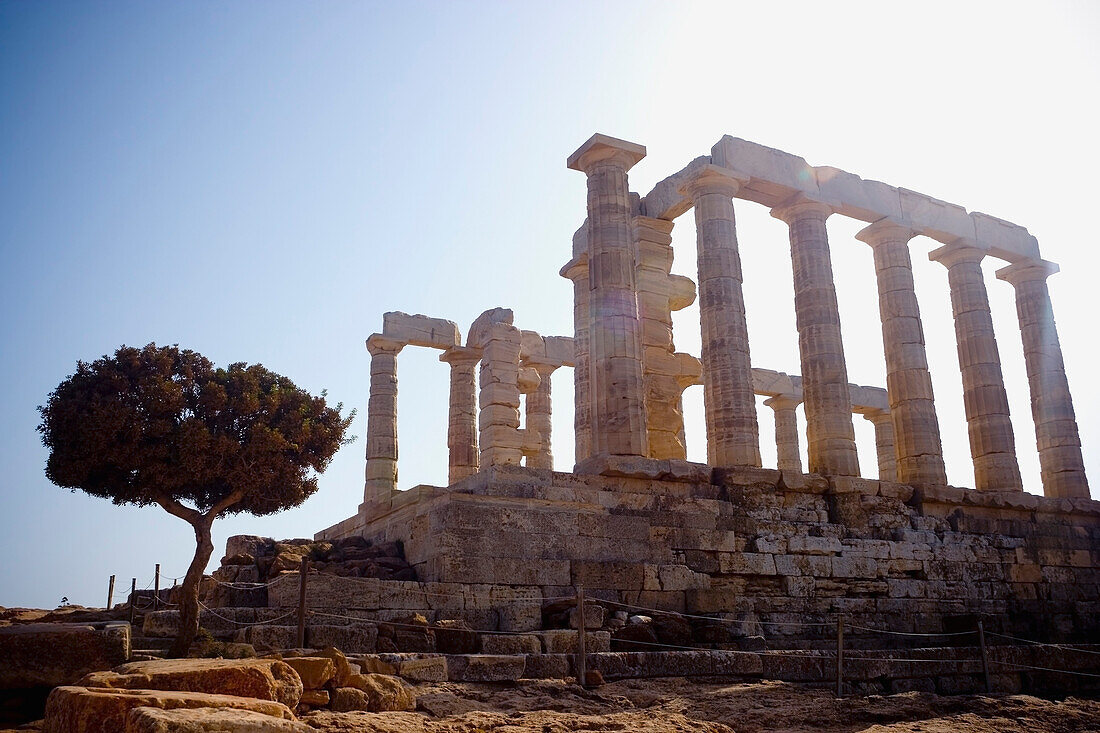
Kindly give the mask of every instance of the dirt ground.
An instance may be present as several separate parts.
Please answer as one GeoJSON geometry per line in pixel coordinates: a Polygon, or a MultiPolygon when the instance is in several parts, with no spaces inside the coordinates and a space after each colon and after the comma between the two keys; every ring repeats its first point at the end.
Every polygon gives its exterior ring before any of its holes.
{"type": "Polygon", "coordinates": [[[836,700],[829,691],[779,682],[738,684],[672,679],[619,681],[589,691],[558,681],[527,681],[511,687],[453,683],[419,685],[417,712],[380,714],[315,712],[302,719],[320,731],[347,733],[372,730],[381,733],[562,733],[576,731],[622,731],[626,733],[763,733],[824,731],[828,733],[1056,733],[1100,731],[1100,700],[1072,698],[1054,701],[1028,696],[941,696],[916,692],[883,697],[877,696],[836,700]]]}

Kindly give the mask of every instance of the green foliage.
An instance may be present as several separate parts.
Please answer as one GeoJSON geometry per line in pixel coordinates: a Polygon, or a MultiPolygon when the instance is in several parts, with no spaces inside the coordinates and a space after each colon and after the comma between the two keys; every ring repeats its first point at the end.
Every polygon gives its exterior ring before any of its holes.
{"type": "Polygon", "coordinates": [[[125,346],[91,363],[79,362],[75,373],[60,383],[40,409],[42,419],[38,429],[50,453],[45,473],[53,483],[125,504],[186,502],[204,514],[239,492],[241,496],[223,511],[267,515],[299,504],[317,490],[316,473],[322,472],[345,439],[345,432],[354,414],[341,418],[340,407],[327,407],[324,396],[313,397],[286,378],[259,365],[234,364],[219,369],[197,352],[150,344],[140,349],[125,346]]]}

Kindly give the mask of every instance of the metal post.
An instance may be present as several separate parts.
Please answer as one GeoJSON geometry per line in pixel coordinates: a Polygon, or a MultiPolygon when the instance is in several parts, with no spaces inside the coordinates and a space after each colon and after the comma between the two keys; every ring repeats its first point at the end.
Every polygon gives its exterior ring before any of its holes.
{"type": "Polygon", "coordinates": [[[307,558],[303,557],[300,566],[300,590],[298,612],[298,622],[296,643],[298,648],[305,648],[305,642],[306,595],[308,568],[308,562],[307,558]]]}
{"type": "Polygon", "coordinates": [[[991,682],[989,671],[987,651],[983,623],[979,618],[977,625],[983,673],[985,684],[985,689],[987,693],[992,693],[991,682]]]}
{"type": "Polygon", "coordinates": [[[836,657],[836,695],[838,698],[843,696],[843,636],[844,626],[843,617],[838,615],[837,622],[836,657]]]}
{"type": "Polygon", "coordinates": [[[132,628],[135,618],[135,609],[137,600],[136,591],[136,578],[132,578],[131,592],[129,598],[129,622],[132,628]]]}
{"type": "Polygon", "coordinates": [[[160,581],[160,570],[161,566],[158,562],[155,567],[154,591],[153,608],[154,612],[158,610],[160,601],[159,597],[160,581]]]}
{"type": "Polygon", "coordinates": [[[113,596],[115,584],[116,576],[112,574],[109,580],[109,587],[107,599],[106,610],[109,611],[111,610],[113,603],[113,596]]]}
{"type": "Polygon", "coordinates": [[[582,688],[586,686],[587,671],[586,668],[586,635],[584,595],[584,590],[583,585],[577,585],[577,603],[576,607],[578,618],[578,630],[577,653],[576,661],[578,682],[582,688]]]}

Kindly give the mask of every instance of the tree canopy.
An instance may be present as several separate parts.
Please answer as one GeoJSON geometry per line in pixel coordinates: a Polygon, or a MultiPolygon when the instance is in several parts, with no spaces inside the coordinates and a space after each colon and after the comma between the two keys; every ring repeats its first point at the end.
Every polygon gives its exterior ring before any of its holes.
{"type": "Polygon", "coordinates": [[[140,349],[125,346],[92,362],[78,362],[77,371],[59,384],[39,409],[42,418],[38,430],[50,451],[45,474],[55,484],[124,504],[149,505],[154,503],[191,524],[196,534],[196,552],[181,589],[179,635],[170,652],[174,656],[184,656],[198,629],[198,589],[213,549],[210,531],[213,520],[222,514],[244,512],[262,516],[296,506],[317,491],[317,478],[343,443],[354,413],[342,418],[340,405],[327,407],[324,394],[315,398],[287,378],[258,365],[238,363],[219,369],[197,352],[150,344],[140,349]]]}

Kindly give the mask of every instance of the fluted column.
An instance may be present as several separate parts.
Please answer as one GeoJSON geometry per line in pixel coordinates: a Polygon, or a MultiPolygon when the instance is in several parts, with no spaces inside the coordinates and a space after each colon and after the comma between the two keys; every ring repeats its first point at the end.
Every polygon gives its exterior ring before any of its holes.
{"type": "Polygon", "coordinates": [[[975,488],[984,491],[1023,491],[1008,403],[981,262],[986,252],[965,240],[938,248],[929,254],[929,259],[941,263],[947,268],[963,389],[963,398],[975,475],[975,488]]]}
{"type": "Polygon", "coordinates": [[[526,454],[526,466],[533,468],[553,469],[553,458],[551,446],[552,416],[551,387],[551,377],[558,365],[531,363],[531,367],[537,372],[540,379],[538,386],[526,395],[525,428],[529,441],[537,445],[537,449],[526,454]]]}
{"type": "Polygon", "coordinates": [[[364,500],[367,504],[387,498],[397,488],[397,465],[398,455],[397,432],[397,373],[396,356],[406,344],[386,338],[380,334],[374,334],[365,341],[371,357],[370,380],[370,393],[368,403],[364,500]]]}
{"type": "Polygon", "coordinates": [[[876,452],[879,475],[879,479],[887,481],[899,481],[897,468],[895,442],[895,424],[890,412],[883,411],[863,412],[864,418],[873,424],[875,431],[876,452]]]}
{"type": "Polygon", "coordinates": [[[1029,383],[1044,495],[1061,498],[1089,498],[1089,489],[1085,473],[1079,434],[1046,280],[1049,275],[1058,272],[1057,264],[1041,260],[1020,262],[998,270],[997,277],[1013,285],[1029,383]]]}
{"type": "Polygon", "coordinates": [[[748,332],[742,286],[743,279],[737,241],[733,197],[746,180],[716,166],[707,165],[681,190],[693,201],[696,221],[699,307],[702,337],[701,354],[708,447],[708,464],[718,466],[760,466],[759,431],[752,381],[748,332]]]}
{"type": "Polygon", "coordinates": [[[448,483],[453,484],[478,471],[477,400],[475,369],[480,357],[480,350],[457,346],[445,351],[438,359],[450,365],[450,384],[448,426],[448,448],[449,458],[448,483]]]}
{"type": "Polygon", "coordinates": [[[894,443],[897,481],[920,487],[941,486],[947,483],[940,432],[935,406],[932,382],[928,367],[923,329],[915,291],[908,241],[919,233],[884,219],[861,230],[855,237],[871,246],[876,270],[890,410],[889,417],[893,422],[894,443]]]}
{"type": "Polygon", "coordinates": [[[807,425],[809,472],[845,476],[859,476],[859,468],[853,428],[851,403],[826,223],[833,210],[825,204],[802,199],[772,210],[772,215],[788,223],[793,269],[796,324],[798,330],[804,401],[807,425]]]}
{"type": "Polygon", "coordinates": [[[799,434],[797,420],[796,408],[803,401],[799,398],[785,395],[778,395],[765,400],[764,404],[773,409],[775,422],[775,435],[777,451],[777,469],[802,473],[802,467],[799,446],[799,434]]]}
{"type": "Polygon", "coordinates": [[[574,410],[575,462],[579,463],[591,455],[591,407],[589,353],[589,278],[587,253],[582,253],[564,266],[560,274],[573,282],[574,286],[574,410]]]}
{"type": "Polygon", "coordinates": [[[586,173],[588,192],[588,246],[590,289],[590,326],[589,337],[590,385],[592,412],[591,453],[646,457],[648,453],[642,374],[643,357],[636,294],[634,255],[630,221],[633,214],[629,196],[627,171],[645,155],[645,147],[596,134],[569,158],[567,166],[586,173]]]}

